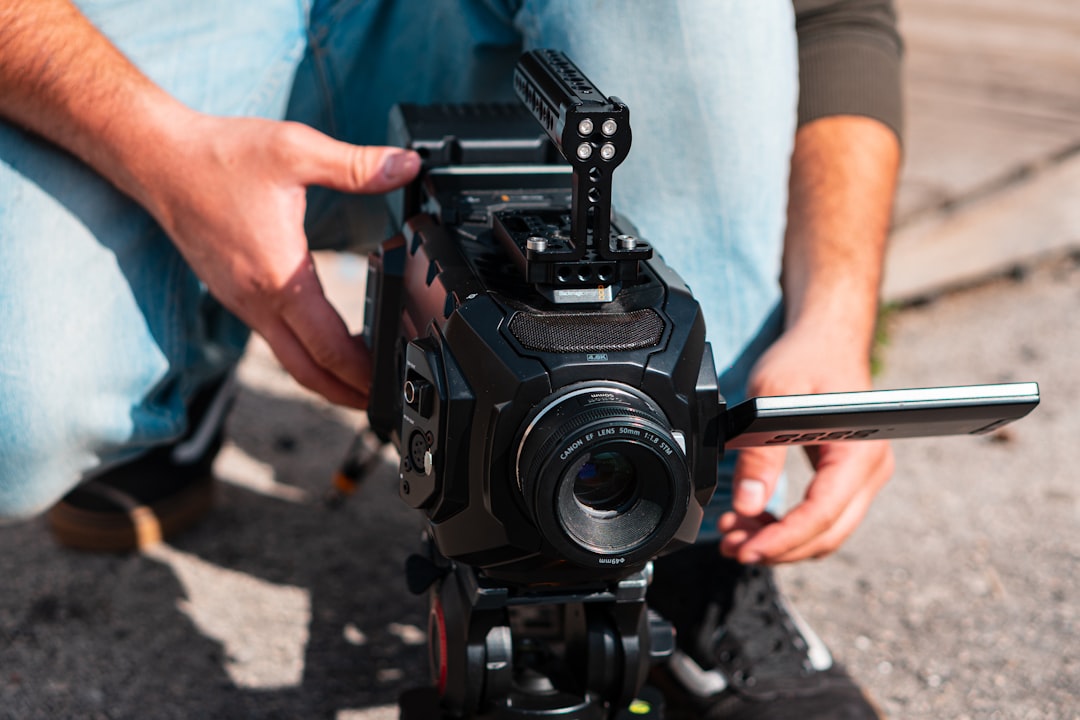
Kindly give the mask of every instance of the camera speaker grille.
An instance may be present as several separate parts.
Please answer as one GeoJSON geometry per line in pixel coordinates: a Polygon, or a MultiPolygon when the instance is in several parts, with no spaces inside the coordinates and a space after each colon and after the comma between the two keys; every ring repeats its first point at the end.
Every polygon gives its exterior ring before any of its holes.
{"type": "Polygon", "coordinates": [[[647,308],[623,313],[534,313],[518,312],[510,319],[509,328],[514,337],[527,349],[555,353],[592,353],[637,350],[656,346],[660,342],[664,327],[664,321],[654,309],[647,308]]]}

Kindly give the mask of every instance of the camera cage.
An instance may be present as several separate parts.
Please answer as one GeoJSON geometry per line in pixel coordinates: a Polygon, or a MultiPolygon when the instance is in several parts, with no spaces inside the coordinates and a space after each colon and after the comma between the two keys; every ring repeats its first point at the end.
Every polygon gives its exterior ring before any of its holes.
{"type": "MultiPolygon", "coordinates": [[[[523,54],[514,72],[514,90],[522,103],[435,106],[397,105],[391,115],[391,143],[411,147],[425,157],[426,179],[408,189],[403,203],[396,197],[390,201],[397,226],[421,208],[422,194],[449,199],[449,194],[490,186],[492,175],[505,178],[504,187],[515,187],[514,178],[528,177],[528,190],[565,188],[570,177],[565,206],[529,207],[528,197],[506,197],[506,209],[492,212],[492,229],[524,280],[555,305],[611,302],[641,271],[640,261],[651,259],[654,249],[624,220],[613,220],[611,196],[614,171],[628,155],[632,138],[629,109],[619,98],[605,96],[562,52],[536,49],[523,54]],[[407,209],[402,215],[395,212],[400,205],[407,209]]],[[[438,215],[447,209],[427,207],[438,215]]]]}

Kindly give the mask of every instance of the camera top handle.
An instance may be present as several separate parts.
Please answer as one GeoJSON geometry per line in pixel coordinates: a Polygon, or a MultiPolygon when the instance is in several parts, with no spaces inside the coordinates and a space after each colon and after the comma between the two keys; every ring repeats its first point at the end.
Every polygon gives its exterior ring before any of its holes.
{"type": "Polygon", "coordinates": [[[545,130],[559,152],[573,169],[570,238],[547,237],[541,232],[527,238],[525,249],[529,262],[542,264],[571,261],[635,261],[629,265],[636,268],[636,261],[650,259],[652,248],[638,238],[612,230],[612,173],[628,155],[632,138],[627,104],[615,97],[607,97],[561,52],[548,49],[528,51],[520,59],[514,71],[514,89],[521,101],[545,130]]]}

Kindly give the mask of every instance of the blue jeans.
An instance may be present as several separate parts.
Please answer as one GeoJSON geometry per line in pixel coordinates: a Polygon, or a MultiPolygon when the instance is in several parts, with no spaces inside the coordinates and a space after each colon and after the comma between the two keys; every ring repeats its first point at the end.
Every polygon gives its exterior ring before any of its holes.
{"type": "MultiPolygon", "coordinates": [[[[740,398],[750,364],[778,332],[779,270],[797,92],[796,44],[789,0],[742,2],[605,2],[601,0],[460,0],[232,0],[79,0],[77,4],[145,73],[188,105],[209,113],[298,119],[348,142],[383,144],[388,110],[394,102],[508,100],[512,64],[523,47],[553,47],[565,51],[601,89],[624,99],[632,110],[634,148],[615,176],[614,200],[695,291],[703,305],[725,396],[740,398]]],[[[81,480],[182,435],[185,403],[200,383],[238,362],[248,331],[213,300],[148,214],[64,151],[12,126],[0,124],[0,517],[27,517],[45,509],[81,480]]],[[[369,202],[314,190],[309,201],[308,232],[314,247],[381,241],[383,231],[369,202]]]]}

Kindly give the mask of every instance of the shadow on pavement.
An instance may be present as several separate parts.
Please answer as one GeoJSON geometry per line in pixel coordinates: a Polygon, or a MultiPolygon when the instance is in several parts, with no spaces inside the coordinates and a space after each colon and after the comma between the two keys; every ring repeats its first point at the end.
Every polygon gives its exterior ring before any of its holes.
{"type": "Polygon", "coordinates": [[[171,544],[138,556],[93,556],[56,548],[41,521],[0,529],[0,718],[334,717],[340,711],[394,702],[401,689],[426,681],[426,600],[407,593],[402,572],[404,558],[417,549],[420,517],[397,499],[393,455],[345,506],[331,510],[322,501],[332,471],[349,446],[354,430],[333,411],[243,388],[230,422],[230,443],[215,468],[221,482],[218,507],[206,521],[171,544]]]}

